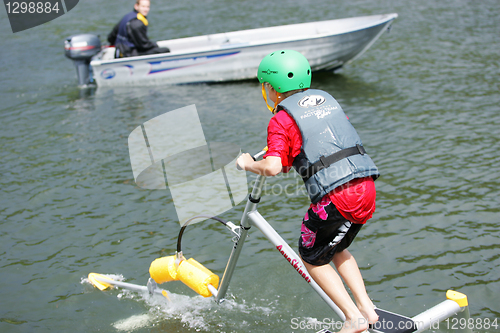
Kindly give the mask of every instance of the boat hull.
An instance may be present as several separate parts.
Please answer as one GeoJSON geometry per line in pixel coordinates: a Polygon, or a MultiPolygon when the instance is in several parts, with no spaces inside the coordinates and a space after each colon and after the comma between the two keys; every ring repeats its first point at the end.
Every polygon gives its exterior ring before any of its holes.
{"type": "Polygon", "coordinates": [[[398,14],[387,14],[371,16],[298,24],[209,35],[170,40],[158,42],[159,46],[168,46],[172,53],[106,60],[106,54],[114,53],[114,47],[103,51],[92,60],[91,65],[98,86],[111,86],[177,84],[232,81],[256,78],[258,66],[262,58],[271,52],[282,49],[292,49],[302,53],[309,61],[313,70],[332,70],[340,67],[356,58],[372,45],[391,24],[398,14]]]}

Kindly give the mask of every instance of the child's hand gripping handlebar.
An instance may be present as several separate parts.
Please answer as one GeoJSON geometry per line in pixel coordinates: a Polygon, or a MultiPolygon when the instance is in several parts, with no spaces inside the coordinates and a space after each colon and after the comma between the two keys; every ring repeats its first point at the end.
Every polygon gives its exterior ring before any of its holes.
{"type": "MultiPolygon", "coordinates": [[[[255,161],[266,153],[268,149],[267,145],[263,150],[256,154],[252,156],[253,160],[255,161]]],[[[238,170],[243,170],[238,164],[237,162],[236,165],[236,166],[238,170]]]]}

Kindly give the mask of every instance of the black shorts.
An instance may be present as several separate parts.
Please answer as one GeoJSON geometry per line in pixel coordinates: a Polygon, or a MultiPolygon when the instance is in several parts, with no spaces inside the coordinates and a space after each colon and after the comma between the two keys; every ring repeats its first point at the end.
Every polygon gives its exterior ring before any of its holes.
{"type": "Polygon", "coordinates": [[[361,228],[363,224],[355,224],[349,221],[344,217],[341,214],[330,200],[324,200],[313,207],[309,208],[303,220],[301,231],[301,236],[299,239],[299,252],[302,259],[309,264],[317,266],[328,264],[336,253],[345,250],[352,242],[361,228]]]}

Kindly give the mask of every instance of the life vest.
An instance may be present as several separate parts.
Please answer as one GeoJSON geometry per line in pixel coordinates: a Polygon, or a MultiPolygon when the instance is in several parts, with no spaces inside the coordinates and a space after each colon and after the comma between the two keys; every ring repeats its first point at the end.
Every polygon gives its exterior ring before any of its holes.
{"type": "Polygon", "coordinates": [[[347,118],[338,102],[330,95],[324,91],[311,89],[292,95],[278,105],[277,111],[284,110],[295,120],[302,135],[302,145],[300,154],[294,158],[293,166],[303,179],[312,203],[320,202],[321,198],[334,189],[356,178],[362,178],[371,176],[375,179],[379,177],[379,171],[371,158],[367,155],[360,138],[356,131],[347,118]]]}
{"type": "Polygon", "coordinates": [[[136,11],[132,11],[124,16],[120,22],[116,39],[115,45],[117,46],[121,44],[131,48],[135,47],[135,45],[130,41],[127,30],[127,24],[133,19],[137,18],[138,13],[136,11]]]}
{"type": "Polygon", "coordinates": [[[145,26],[148,26],[148,21],[146,17],[134,10],[124,16],[120,22],[117,36],[115,44],[122,44],[130,48],[136,47],[132,42],[131,42],[129,38],[127,29],[127,25],[131,20],[136,19],[142,21],[145,26]]]}

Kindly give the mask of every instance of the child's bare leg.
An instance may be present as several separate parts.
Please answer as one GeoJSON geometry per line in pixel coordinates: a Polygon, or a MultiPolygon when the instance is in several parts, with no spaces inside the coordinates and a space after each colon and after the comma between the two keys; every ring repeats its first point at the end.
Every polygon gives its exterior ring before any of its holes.
{"type": "Polygon", "coordinates": [[[320,266],[316,266],[303,262],[312,277],[325,292],[346,316],[346,321],[343,328],[339,333],[357,333],[365,331],[368,327],[368,323],[360,311],[352,300],[339,276],[333,267],[328,264],[320,266]]]}
{"type": "Polygon", "coordinates": [[[369,323],[374,323],[378,320],[378,316],[375,311],[373,303],[368,297],[364,283],[359,268],[355,259],[348,250],[344,250],[344,251],[336,253],[332,261],[336,267],[340,275],[352,292],[358,308],[363,316],[367,319],[369,323]]]}

